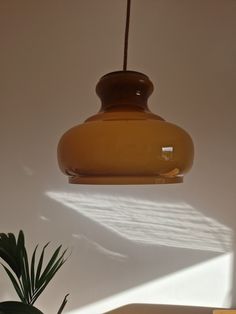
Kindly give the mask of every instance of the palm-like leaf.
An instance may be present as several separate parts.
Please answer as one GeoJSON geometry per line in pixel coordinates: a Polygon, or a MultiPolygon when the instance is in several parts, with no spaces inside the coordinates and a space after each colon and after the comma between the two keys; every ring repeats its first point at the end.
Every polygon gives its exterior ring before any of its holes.
{"type": "Polygon", "coordinates": [[[20,268],[21,250],[21,244],[17,245],[15,236],[14,235],[10,233],[8,234],[0,233],[0,258],[1,258],[6,262],[16,275],[18,277],[20,277],[21,272],[20,268]]]}
{"type": "Polygon", "coordinates": [[[25,247],[25,240],[23,232],[20,230],[17,241],[14,235],[10,233],[8,234],[0,233],[0,257],[9,267],[3,266],[9,277],[19,297],[23,303],[29,304],[33,304],[44,290],[51,280],[67,259],[65,256],[67,250],[61,251],[61,245],[56,249],[49,261],[43,269],[45,251],[49,243],[44,246],[41,253],[37,265],[36,262],[36,258],[38,247],[37,245],[34,251],[30,263],[28,258],[27,251],[25,247]]]}

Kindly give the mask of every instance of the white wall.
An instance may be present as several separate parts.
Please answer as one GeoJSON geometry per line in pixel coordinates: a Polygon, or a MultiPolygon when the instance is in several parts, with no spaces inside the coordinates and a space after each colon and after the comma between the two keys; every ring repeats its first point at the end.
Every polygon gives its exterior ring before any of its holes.
{"type": "MultiPolygon", "coordinates": [[[[107,0],[92,1],[32,0],[1,0],[0,5],[0,109],[0,165],[1,169],[0,184],[0,232],[24,230],[30,247],[51,240],[54,246],[60,243],[73,248],[73,254],[37,305],[47,313],[55,313],[64,295],[71,292],[66,313],[97,314],[128,302],[143,302],[216,306],[229,306],[236,303],[236,297],[233,255],[235,250],[234,231],[236,226],[235,203],[235,138],[236,134],[235,113],[235,84],[236,74],[235,60],[236,0],[163,0],[133,1],[130,40],[129,68],[146,73],[152,80],[156,89],[150,100],[150,106],[153,111],[188,130],[193,137],[196,151],[194,168],[183,184],[160,186],[71,186],[58,170],[56,155],[57,143],[62,133],[98,110],[99,102],[94,91],[97,80],[105,73],[120,69],[122,61],[125,1],[107,0]]],[[[0,272],[0,301],[16,297],[3,271],[0,272]]]]}

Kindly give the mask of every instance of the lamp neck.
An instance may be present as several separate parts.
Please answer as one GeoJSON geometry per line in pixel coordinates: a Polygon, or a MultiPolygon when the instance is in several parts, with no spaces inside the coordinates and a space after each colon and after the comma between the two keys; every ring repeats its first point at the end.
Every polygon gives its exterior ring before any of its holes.
{"type": "Polygon", "coordinates": [[[101,99],[102,105],[101,111],[115,110],[116,109],[118,110],[122,108],[122,110],[129,109],[141,111],[148,111],[147,103],[148,101],[148,97],[152,94],[153,90],[153,84],[146,75],[138,72],[132,71],[118,71],[116,72],[112,72],[105,75],[100,79],[96,87],[96,92],[100,99],[101,99]]]}

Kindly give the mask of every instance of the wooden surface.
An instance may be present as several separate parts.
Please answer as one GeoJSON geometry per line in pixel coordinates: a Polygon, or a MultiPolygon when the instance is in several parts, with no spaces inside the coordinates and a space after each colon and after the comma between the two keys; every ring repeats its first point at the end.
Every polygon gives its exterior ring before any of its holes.
{"type": "Polygon", "coordinates": [[[214,313],[212,314],[236,314],[236,310],[216,310],[212,312],[214,313]]]}
{"type": "Polygon", "coordinates": [[[199,307],[183,306],[167,305],[163,305],[141,304],[130,304],[109,312],[106,313],[109,314],[212,314],[214,309],[213,308],[199,307]]]}

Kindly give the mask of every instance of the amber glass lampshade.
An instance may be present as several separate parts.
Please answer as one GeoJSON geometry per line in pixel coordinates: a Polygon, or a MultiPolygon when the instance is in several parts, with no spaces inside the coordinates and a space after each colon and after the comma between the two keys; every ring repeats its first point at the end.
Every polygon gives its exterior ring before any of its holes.
{"type": "Polygon", "coordinates": [[[101,100],[102,104],[100,111],[95,115],[89,118],[85,122],[70,129],[62,137],[58,146],[58,160],[60,168],[69,178],[69,183],[82,184],[139,184],[178,183],[183,181],[183,175],[192,167],[194,150],[192,139],[183,129],[150,112],[147,105],[147,101],[153,90],[153,85],[147,76],[141,73],[132,71],[120,71],[110,73],[102,77],[97,84],[96,91],[101,100]]]}

